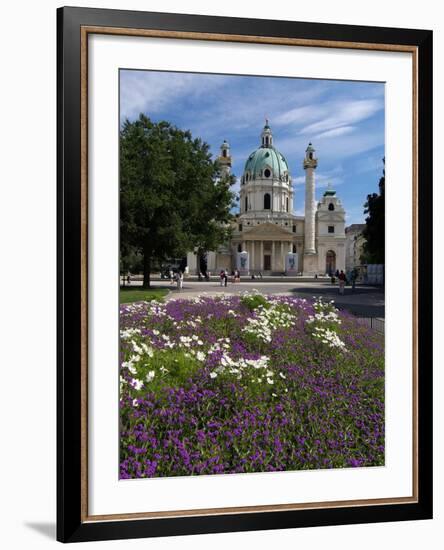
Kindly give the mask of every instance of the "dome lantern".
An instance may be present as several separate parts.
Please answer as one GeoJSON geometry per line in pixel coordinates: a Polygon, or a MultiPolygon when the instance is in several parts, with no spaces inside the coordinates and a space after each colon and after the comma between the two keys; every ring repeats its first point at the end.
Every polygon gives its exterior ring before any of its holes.
{"type": "Polygon", "coordinates": [[[271,129],[268,122],[268,119],[266,119],[265,124],[263,130],[261,134],[262,146],[267,148],[272,147],[273,143],[273,137],[271,129]]]}

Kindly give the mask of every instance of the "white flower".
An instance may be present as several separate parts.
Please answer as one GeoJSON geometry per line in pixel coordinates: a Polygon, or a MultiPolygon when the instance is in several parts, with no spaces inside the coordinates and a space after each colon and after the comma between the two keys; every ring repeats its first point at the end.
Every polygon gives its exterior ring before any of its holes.
{"type": "Polygon", "coordinates": [[[215,378],[218,376],[216,372],[215,373],[214,371],[210,373],[210,378],[214,379],[215,378]]]}
{"type": "Polygon", "coordinates": [[[143,387],[143,383],[142,381],[137,379],[133,379],[132,382],[133,387],[138,391],[139,390],[143,387]]]}
{"type": "Polygon", "coordinates": [[[144,343],[142,343],[141,346],[143,350],[149,357],[153,357],[154,353],[152,348],[150,348],[144,343]]]}
{"type": "Polygon", "coordinates": [[[203,362],[205,359],[205,355],[202,351],[198,351],[196,355],[197,360],[203,362]]]}
{"type": "Polygon", "coordinates": [[[267,381],[269,385],[273,385],[274,383],[273,379],[272,379],[268,377],[267,376],[267,381]]]}
{"type": "Polygon", "coordinates": [[[279,376],[283,379],[286,379],[286,376],[281,372],[279,372],[279,376]]]}
{"type": "Polygon", "coordinates": [[[149,382],[153,380],[155,376],[155,371],[149,371],[146,377],[146,380],[149,382]]]}
{"type": "Polygon", "coordinates": [[[136,407],[138,406],[138,401],[137,399],[133,399],[132,404],[135,408],[136,407]]]}

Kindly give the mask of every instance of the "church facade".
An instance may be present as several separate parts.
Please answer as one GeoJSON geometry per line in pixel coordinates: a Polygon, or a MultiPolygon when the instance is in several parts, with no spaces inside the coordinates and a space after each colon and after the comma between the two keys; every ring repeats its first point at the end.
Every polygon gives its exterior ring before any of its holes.
{"type": "MultiPolygon", "coordinates": [[[[294,215],[294,193],[290,168],[285,157],[274,147],[271,129],[267,120],[261,134],[260,146],[250,154],[246,161],[243,173],[240,179],[240,211],[234,219],[231,241],[226,246],[207,253],[207,270],[213,272],[238,269],[243,275],[261,274],[266,275],[300,275],[309,276],[329,274],[345,268],[345,211],[335,191],[329,186],[319,201],[315,199],[316,184],[315,177],[318,161],[315,150],[310,142],[307,148],[302,164],[305,175],[305,205],[304,216],[294,215]]],[[[225,140],[222,145],[219,160],[223,173],[231,173],[232,160],[229,143],[225,140]]],[[[187,259],[190,274],[198,270],[196,254],[189,253],[187,259]]]]}

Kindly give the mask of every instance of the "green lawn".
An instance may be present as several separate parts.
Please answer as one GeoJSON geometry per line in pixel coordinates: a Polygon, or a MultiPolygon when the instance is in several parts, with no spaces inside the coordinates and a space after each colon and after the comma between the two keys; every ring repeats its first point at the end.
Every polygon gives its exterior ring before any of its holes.
{"type": "Polygon", "coordinates": [[[128,303],[140,301],[162,300],[162,298],[168,294],[169,290],[166,288],[153,288],[148,290],[137,287],[120,287],[120,303],[128,303]]]}

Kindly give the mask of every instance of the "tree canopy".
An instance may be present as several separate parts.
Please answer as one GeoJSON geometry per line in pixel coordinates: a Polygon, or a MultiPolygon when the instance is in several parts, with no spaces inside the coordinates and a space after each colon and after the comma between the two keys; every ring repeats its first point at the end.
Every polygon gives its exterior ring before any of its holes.
{"type": "Polygon", "coordinates": [[[209,145],[199,138],[193,138],[189,131],[184,131],[165,121],[155,123],[142,113],[136,121],[124,121],[120,135],[120,256],[128,256],[132,250],[143,256],[144,287],[150,287],[150,274],[153,263],[185,255],[187,251],[197,249],[201,251],[214,249],[229,238],[230,211],[233,205],[234,195],[230,188],[234,181],[233,176],[221,177],[219,164],[211,158],[209,145]]]}
{"type": "MultiPolygon", "coordinates": [[[[368,215],[366,219],[366,224],[363,233],[365,240],[362,259],[366,263],[385,264],[385,168],[383,174],[379,181],[379,194],[375,193],[367,195],[367,200],[364,206],[364,213],[368,215]]],[[[383,159],[384,164],[385,166],[385,159],[383,159]]]]}

